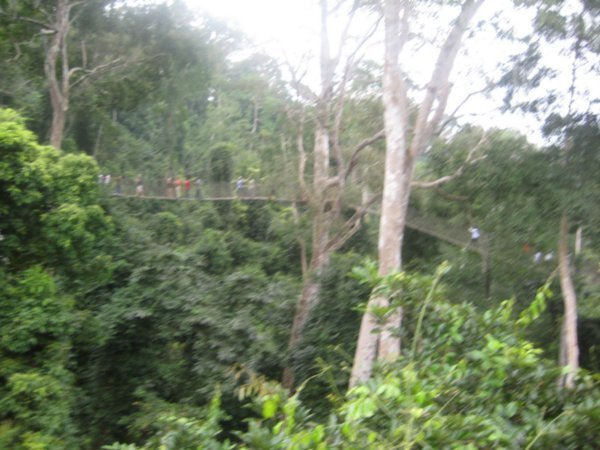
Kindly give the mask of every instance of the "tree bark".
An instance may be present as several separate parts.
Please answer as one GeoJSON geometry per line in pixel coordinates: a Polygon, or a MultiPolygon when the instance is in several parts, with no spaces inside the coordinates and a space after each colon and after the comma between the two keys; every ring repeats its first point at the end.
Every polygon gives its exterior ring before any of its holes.
{"type": "MultiPolygon", "coordinates": [[[[304,180],[306,159],[301,132],[298,137],[299,159],[299,180],[303,195],[307,201],[313,217],[311,253],[307,270],[304,274],[302,291],[294,316],[288,349],[289,355],[293,359],[302,341],[305,327],[309,320],[312,311],[319,300],[322,274],[329,264],[331,254],[342,246],[359,228],[361,216],[366,213],[367,205],[362,205],[350,219],[342,220],[343,197],[347,179],[354,169],[359,152],[383,136],[379,133],[357,144],[348,163],[344,162],[340,142],[341,116],[343,107],[344,83],[335,84],[335,73],[340,60],[341,49],[345,44],[350,18],[342,36],[337,56],[331,56],[328,28],[328,17],[329,13],[326,0],[321,0],[321,38],[320,61],[321,83],[319,95],[310,96],[316,102],[315,129],[313,159],[312,184],[304,180]],[[329,165],[333,154],[337,163],[334,168],[329,165]]],[[[291,389],[294,385],[293,365],[289,363],[284,370],[282,382],[284,386],[291,389]]],[[[295,84],[301,89],[301,84],[295,80],[295,84]]],[[[355,13],[352,9],[350,16],[355,13]]]]}
{"type": "MultiPolygon", "coordinates": [[[[386,0],[384,7],[385,29],[385,52],[383,82],[383,96],[386,150],[384,184],[378,246],[379,260],[379,275],[384,276],[401,269],[401,253],[415,161],[425,149],[442,120],[450,90],[448,82],[450,73],[461,45],[462,38],[473,16],[484,0],[466,0],[440,51],[424,98],[418,109],[416,121],[409,133],[409,103],[405,83],[399,63],[399,55],[409,36],[409,24],[410,4],[399,0],[386,0]]],[[[374,306],[385,307],[389,305],[389,299],[377,297],[370,300],[362,320],[350,381],[350,387],[367,380],[370,376],[375,359],[392,360],[400,354],[399,334],[402,318],[401,308],[389,315],[381,327],[381,334],[376,334],[377,323],[370,311],[374,306]]]]}
{"type": "Polygon", "coordinates": [[[559,236],[558,249],[560,280],[561,289],[564,303],[564,317],[561,332],[561,346],[560,355],[561,363],[570,369],[561,379],[561,385],[569,389],[574,387],[577,369],[579,368],[579,352],[577,330],[577,304],[576,293],[571,275],[568,251],[568,221],[565,213],[561,219],[559,236]]]}
{"type": "Polygon", "coordinates": [[[57,149],[61,147],[66,121],[66,115],[69,108],[69,72],[67,48],[67,41],[70,25],[69,17],[70,9],[69,0],[58,0],[56,6],[55,21],[53,25],[54,33],[50,39],[50,43],[46,50],[44,65],[44,70],[49,89],[52,109],[52,120],[50,136],[50,144],[57,149]],[[60,78],[57,72],[57,66],[61,61],[60,78]]]}
{"type": "MultiPolygon", "coordinates": [[[[302,340],[305,326],[312,310],[319,300],[321,277],[330,260],[330,252],[327,247],[329,242],[329,216],[332,212],[321,209],[316,212],[312,226],[312,241],[310,262],[307,270],[303,275],[303,284],[300,298],[295,311],[288,347],[289,352],[292,362],[285,367],[282,379],[282,385],[290,390],[294,385],[293,358],[302,340]]],[[[318,199],[325,190],[324,186],[327,182],[329,163],[329,142],[327,130],[317,124],[317,129],[315,134],[314,159],[313,169],[315,174],[313,182],[314,190],[318,199]]],[[[323,202],[317,202],[315,206],[323,208],[323,202]]]]}

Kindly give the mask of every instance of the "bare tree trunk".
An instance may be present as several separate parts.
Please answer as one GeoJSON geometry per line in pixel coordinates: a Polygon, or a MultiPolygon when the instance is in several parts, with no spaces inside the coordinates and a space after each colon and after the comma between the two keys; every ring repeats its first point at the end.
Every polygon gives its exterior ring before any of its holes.
{"type": "MultiPolygon", "coordinates": [[[[340,41],[340,47],[336,55],[331,56],[328,32],[328,20],[329,12],[326,0],[320,0],[321,12],[321,41],[320,58],[321,88],[318,95],[313,94],[309,98],[316,103],[315,127],[313,157],[312,183],[307,183],[304,177],[307,159],[302,138],[303,133],[298,132],[299,166],[299,180],[303,195],[307,201],[313,217],[311,253],[308,268],[303,275],[303,286],[301,296],[295,312],[288,350],[292,359],[302,341],[304,329],[310,318],[310,314],[319,300],[322,275],[329,263],[331,254],[340,248],[359,228],[362,218],[371,202],[361,205],[353,216],[346,220],[342,219],[343,198],[347,179],[351,176],[356,164],[359,153],[382,137],[383,133],[379,132],[357,144],[352,151],[350,160],[345,162],[340,141],[345,90],[345,80],[349,70],[347,66],[342,82],[336,83],[335,76],[352,18],[359,3],[355,2],[340,41]],[[329,166],[332,155],[336,161],[335,167],[329,166]]],[[[293,368],[289,363],[283,374],[283,385],[288,388],[292,388],[294,384],[293,368]]],[[[295,84],[300,92],[302,87],[299,82],[295,84]]]]}
{"type": "MultiPolygon", "coordinates": [[[[400,10],[400,2],[388,1],[385,5],[385,40],[386,44],[383,83],[383,95],[386,150],[384,184],[378,246],[379,260],[379,274],[384,276],[400,268],[401,248],[407,211],[408,196],[410,187],[402,186],[406,181],[405,169],[407,156],[406,126],[408,105],[406,93],[398,62],[399,53],[404,43],[401,39],[400,10]]],[[[366,312],[363,316],[350,381],[350,387],[365,381],[370,377],[373,365],[379,354],[388,361],[400,352],[400,340],[393,334],[400,329],[402,314],[401,310],[397,311],[384,325],[381,335],[376,334],[377,321],[370,311],[375,307],[379,308],[389,306],[388,298],[374,297],[369,301],[366,312]]]]}
{"type": "Polygon", "coordinates": [[[44,65],[44,70],[49,89],[52,109],[52,121],[50,137],[50,144],[57,149],[61,147],[66,120],[66,116],[69,106],[69,70],[67,56],[67,38],[70,26],[69,17],[70,9],[68,0],[57,0],[54,27],[54,33],[50,39],[50,43],[46,50],[44,65]],[[57,72],[57,65],[60,59],[62,63],[60,73],[60,81],[57,72]]]}
{"type": "Polygon", "coordinates": [[[583,246],[583,241],[582,234],[583,230],[582,226],[578,226],[575,237],[575,255],[577,256],[581,254],[583,246]]]}
{"type": "MultiPolygon", "coordinates": [[[[379,257],[379,275],[384,276],[401,269],[401,253],[415,161],[425,149],[441,122],[450,90],[448,80],[465,32],[469,23],[484,0],[466,0],[440,51],[424,98],[418,109],[416,121],[408,136],[409,101],[402,72],[399,63],[399,55],[409,36],[409,25],[410,3],[399,0],[387,0],[384,5],[385,27],[385,53],[383,83],[383,96],[386,148],[385,173],[378,247],[379,257]]],[[[400,349],[399,333],[402,319],[402,309],[398,310],[387,317],[380,335],[373,333],[377,323],[370,311],[374,306],[385,307],[389,305],[389,298],[371,298],[362,321],[350,381],[350,387],[367,380],[371,374],[375,359],[392,360],[399,355],[400,349]]]]}
{"type": "MultiPolygon", "coordinates": [[[[321,283],[320,279],[324,270],[329,263],[331,253],[328,249],[329,237],[329,212],[322,209],[324,206],[322,201],[313,205],[321,208],[315,215],[312,226],[312,240],[311,257],[308,269],[304,275],[301,296],[294,315],[293,322],[288,348],[292,358],[302,339],[304,328],[314,307],[317,303],[319,298],[321,283]]],[[[329,170],[329,140],[327,130],[318,123],[315,134],[314,157],[314,163],[313,167],[314,173],[313,187],[318,197],[324,194],[329,170]]],[[[293,369],[289,363],[284,370],[282,381],[283,386],[291,389],[294,384],[293,369]]]]}
{"type": "Polygon", "coordinates": [[[284,370],[282,378],[282,385],[289,389],[293,388],[295,380],[293,362],[294,355],[301,343],[304,333],[304,329],[309,318],[312,310],[318,302],[321,288],[321,277],[325,268],[329,262],[329,255],[325,252],[321,252],[318,258],[313,258],[311,265],[315,265],[314,269],[309,271],[303,282],[301,296],[295,312],[288,347],[292,361],[288,362],[284,370]]]}
{"type": "Polygon", "coordinates": [[[577,302],[575,290],[571,275],[568,251],[568,223],[566,215],[564,213],[561,219],[558,247],[559,268],[561,289],[564,302],[564,315],[563,324],[561,332],[561,358],[564,365],[569,367],[569,371],[565,374],[561,380],[561,384],[566,388],[573,389],[577,370],[579,367],[579,352],[577,330],[577,302]]]}

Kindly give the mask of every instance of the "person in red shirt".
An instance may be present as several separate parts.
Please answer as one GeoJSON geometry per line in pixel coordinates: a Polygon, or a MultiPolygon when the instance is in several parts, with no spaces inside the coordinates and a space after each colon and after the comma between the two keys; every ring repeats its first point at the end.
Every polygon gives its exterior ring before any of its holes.
{"type": "Polygon", "coordinates": [[[184,183],[185,197],[185,198],[189,198],[189,193],[191,186],[191,182],[189,178],[189,177],[186,176],[184,183]]]}

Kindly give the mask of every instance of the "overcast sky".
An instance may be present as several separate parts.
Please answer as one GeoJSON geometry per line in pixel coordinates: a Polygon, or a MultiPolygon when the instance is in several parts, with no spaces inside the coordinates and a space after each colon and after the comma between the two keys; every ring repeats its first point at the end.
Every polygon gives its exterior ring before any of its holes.
{"type": "MultiPolygon", "coordinates": [[[[314,0],[185,0],[192,9],[206,12],[225,21],[231,26],[244,32],[263,50],[276,57],[286,56],[289,60],[294,61],[310,52],[315,56],[319,47],[319,14],[318,1],[314,0]]],[[[499,61],[506,59],[515,48],[506,43],[499,43],[494,32],[489,29],[467,41],[467,52],[458,58],[453,79],[455,85],[447,111],[452,111],[469,93],[483,87],[485,81],[483,73],[494,73],[494,68],[499,61]]],[[[462,110],[466,120],[484,125],[519,129],[537,143],[541,142],[539,131],[539,122],[531,118],[518,115],[500,114],[497,110],[503,96],[499,93],[492,99],[473,97],[462,110]]],[[[513,26],[518,35],[526,35],[530,29],[531,14],[512,9],[508,0],[489,0],[478,12],[476,19],[488,18],[500,12],[504,24],[513,26]]],[[[425,49],[411,55],[411,76],[424,82],[428,76],[436,54],[425,49]]],[[[569,86],[572,60],[560,55],[557,48],[553,59],[562,59],[558,85],[569,86]]],[[[382,48],[373,47],[370,57],[378,62],[382,60],[382,48]]],[[[313,80],[318,80],[317,66],[313,66],[313,80]]],[[[435,29],[437,24],[433,23],[425,29],[435,29]]]]}

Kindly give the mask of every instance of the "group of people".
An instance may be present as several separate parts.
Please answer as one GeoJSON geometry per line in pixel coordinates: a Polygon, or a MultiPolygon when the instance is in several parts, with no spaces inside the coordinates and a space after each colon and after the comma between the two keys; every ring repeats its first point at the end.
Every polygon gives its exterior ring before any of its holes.
{"type": "MultiPolygon", "coordinates": [[[[153,193],[164,192],[165,197],[174,199],[185,198],[192,198],[192,194],[195,199],[202,199],[204,183],[201,177],[188,177],[171,176],[166,178],[155,187],[154,192],[158,187],[158,191],[153,193]],[[163,183],[163,188],[159,186],[163,183]]],[[[239,176],[234,183],[236,196],[249,196],[254,197],[256,194],[256,183],[253,178],[245,179],[239,176]]],[[[123,195],[125,180],[122,176],[113,177],[109,174],[100,174],[98,177],[98,183],[108,188],[114,186],[114,195],[123,195]]],[[[134,182],[135,188],[134,192],[136,197],[141,197],[146,195],[146,190],[144,180],[141,174],[135,177],[134,182]]]]}
{"type": "Polygon", "coordinates": [[[256,183],[254,179],[250,178],[247,183],[247,189],[245,184],[245,180],[240,176],[236,181],[236,194],[239,196],[244,195],[255,196],[256,188],[256,183]]]}
{"type": "MultiPolygon", "coordinates": [[[[113,183],[113,179],[110,173],[106,174],[98,174],[98,183],[105,186],[109,186],[113,183]]],[[[117,176],[114,180],[115,191],[113,192],[117,195],[123,195],[123,176],[117,176]]]]}
{"type": "Polygon", "coordinates": [[[166,197],[171,198],[190,198],[190,192],[193,184],[195,188],[195,199],[203,199],[202,192],[203,180],[199,177],[195,177],[193,181],[187,176],[182,179],[179,177],[168,177],[166,180],[166,197]]]}
{"type": "MultiPolygon", "coordinates": [[[[539,264],[543,262],[547,263],[553,261],[555,256],[553,251],[545,253],[540,250],[533,252],[533,261],[535,264],[539,264]]],[[[468,230],[470,234],[471,244],[478,244],[481,237],[481,232],[477,226],[471,226],[468,230]]],[[[528,242],[523,245],[523,251],[526,255],[533,251],[528,242]]]]}
{"type": "MultiPolygon", "coordinates": [[[[535,264],[539,264],[543,262],[549,262],[553,261],[555,256],[553,251],[546,253],[538,250],[538,251],[533,252],[533,261],[535,264]]],[[[529,254],[533,251],[528,242],[523,245],[523,253],[529,254]]]]}

